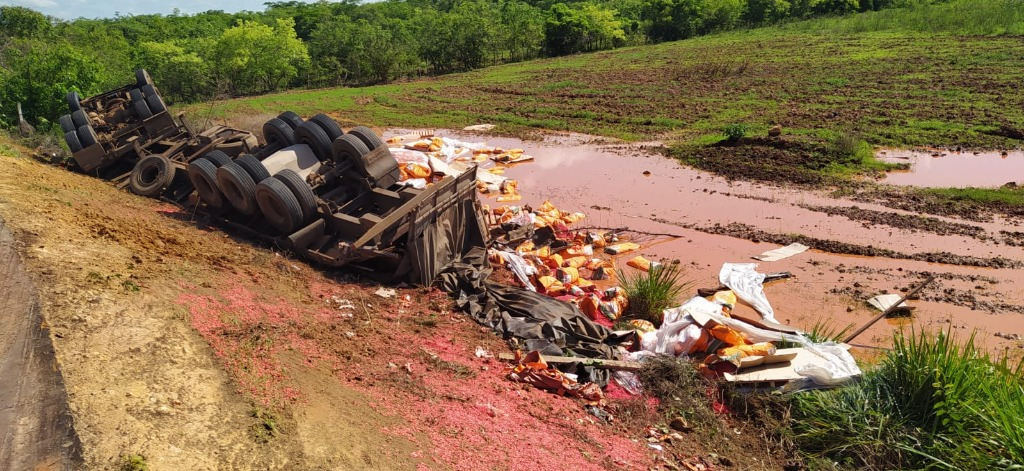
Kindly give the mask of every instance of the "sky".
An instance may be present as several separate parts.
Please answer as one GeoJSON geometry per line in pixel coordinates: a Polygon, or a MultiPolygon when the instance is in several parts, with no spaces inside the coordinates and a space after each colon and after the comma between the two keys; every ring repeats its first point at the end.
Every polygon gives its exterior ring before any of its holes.
{"type": "Polygon", "coordinates": [[[134,15],[158,13],[171,14],[176,7],[184,14],[194,13],[211,10],[222,10],[228,12],[235,12],[243,10],[262,11],[267,0],[112,0],[100,1],[78,0],[0,0],[0,5],[11,5],[24,6],[51,16],[63,19],[72,19],[80,17],[93,18],[114,17],[118,12],[122,15],[134,15]]]}

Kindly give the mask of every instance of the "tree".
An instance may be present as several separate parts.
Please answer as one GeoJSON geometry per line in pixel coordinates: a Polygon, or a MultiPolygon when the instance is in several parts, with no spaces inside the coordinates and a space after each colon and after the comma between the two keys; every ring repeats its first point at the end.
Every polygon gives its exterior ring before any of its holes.
{"type": "Polygon", "coordinates": [[[552,6],[545,24],[545,48],[549,55],[561,55],[610,48],[621,44],[625,39],[625,34],[614,10],[588,3],[569,5],[559,3],[552,6]]]}
{"type": "Polygon", "coordinates": [[[197,53],[187,51],[182,47],[174,43],[166,42],[150,42],[142,42],[138,48],[138,63],[147,70],[160,86],[165,99],[172,101],[185,101],[196,100],[207,97],[213,90],[210,70],[206,62],[197,53]]]}
{"type": "Polygon", "coordinates": [[[241,21],[234,27],[225,30],[217,42],[214,53],[215,72],[227,76],[235,93],[257,93],[277,90],[299,75],[300,69],[306,69],[309,65],[310,58],[305,44],[297,38],[294,28],[294,21],[290,19],[277,19],[275,27],[249,21],[241,21]]]}
{"type": "Polygon", "coordinates": [[[742,15],[742,19],[746,24],[754,26],[775,23],[789,16],[791,9],[791,3],[787,0],[747,0],[747,4],[742,15]]]}
{"type": "Polygon", "coordinates": [[[517,61],[535,58],[540,54],[544,32],[544,20],[541,10],[521,1],[511,0],[502,3],[500,7],[500,28],[497,39],[503,50],[507,52],[511,61],[517,61]]]}
{"type": "Polygon", "coordinates": [[[4,36],[14,38],[34,38],[42,36],[49,31],[51,24],[47,17],[40,13],[25,7],[13,6],[0,6],[0,36],[4,36]]]}
{"type": "Polygon", "coordinates": [[[14,41],[3,49],[0,59],[4,67],[0,68],[0,113],[9,124],[16,115],[16,104],[21,102],[26,120],[38,124],[44,120],[54,123],[59,116],[68,113],[66,94],[74,89],[85,95],[97,92],[100,78],[100,66],[66,42],[48,42],[24,39],[14,41]]]}

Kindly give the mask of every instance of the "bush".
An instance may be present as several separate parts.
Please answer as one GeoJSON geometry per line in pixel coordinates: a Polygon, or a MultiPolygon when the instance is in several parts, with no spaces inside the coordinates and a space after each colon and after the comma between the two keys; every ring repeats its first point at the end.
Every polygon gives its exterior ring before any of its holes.
{"type": "Polygon", "coordinates": [[[639,272],[632,275],[619,271],[618,276],[628,299],[627,316],[632,318],[648,320],[656,326],[660,326],[663,316],[662,311],[675,305],[678,297],[690,284],[682,282],[684,271],[678,263],[671,263],[650,268],[649,272],[639,272]]]}
{"type": "Polygon", "coordinates": [[[730,142],[735,142],[745,137],[748,131],[748,126],[744,124],[737,123],[728,125],[723,128],[723,132],[726,136],[726,140],[730,142]]]}
{"type": "Polygon", "coordinates": [[[960,345],[951,334],[912,334],[908,337],[897,334],[892,351],[858,383],[842,389],[804,393],[794,397],[794,430],[801,450],[858,469],[1006,469],[1015,463],[1024,463],[1024,431],[1019,425],[1024,417],[1024,372],[1020,366],[1011,368],[1006,357],[995,361],[975,348],[973,335],[960,345]]]}

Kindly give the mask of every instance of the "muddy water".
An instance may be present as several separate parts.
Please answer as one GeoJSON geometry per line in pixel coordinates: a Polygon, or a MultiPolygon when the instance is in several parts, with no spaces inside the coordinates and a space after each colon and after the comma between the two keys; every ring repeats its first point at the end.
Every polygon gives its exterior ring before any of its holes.
{"type": "Polygon", "coordinates": [[[911,169],[907,171],[890,172],[883,181],[890,184],[929,187],[998,187],[1010,182],[1024,185],[1024,151],[1016,151],[958,152],[942,150],[916,150],[882,149],[876,155],[883,161],[895,163],[911,163],[911,169]]]}
{"type": "MultiPolygon", "coordinates": [[[[506,148],[522,148],[536,160],[505,167],[505,176],[518,180],[523,204],[537,204],[549,199],[563,210],[583,212],[589,216],[579,226],[632,229],[665,236],[636,235],[645,247],[639,252],[651,259],[677,259],[688,266],[688,277],[698,286],[717,286],[717,274],[723,262],[755,261],[749,257],[778,246],[683,228],[740,222],[771,233],[797,234],[907,253],[946,251],[956,254],[1024,260],[1024,248],[1004,246],[966,236],[943,236],[884,225],[871,225],[806,209],[813,206],[854,206],[853,202],[835,199],[819,193],[743,182],[732,182],[689,168],[639,147],[602,143],[587,136],[563,135],[532,141],[441,131],[439,135],[506,148]]],[[[882,258],[839,255],[812,250],[782,261],[761,264],[761,272],[791,271],[796,278],[766,286],[766,291],[776,310],[778,319],[808,330],[819,321],[840,327],[850,324],[858,326],[876,314],[862,300],[885,291],[894,292],[913,286],[927,272],[938,273],[942,277],[922,294],[913,322],[900,324],[880,322],[863,334],[854,343],[887,345],[895,328],[954,328],[959,332],[979,331],[979,339],[994,351],[1010,348],[1019,356],[1021,343],[994,334],[1024,335],[1024,274],[1021,270],[986,269],[882,258]]],[[[980,224],[986,233],[996,235],[999,230],[1015,230],[998,223],[980,224]]],[[[880,206],[857,203],[860,208],[896,214],[910,214],[880,206]]],[[[393,130],[388,136],[404,134],[407,130],[393,130]]],[[[484,201],[492,206],[499,205],[490,198],[484,201]]],[[[939,218],[949,222],[964,222],[955,219],[939,218]]]]}

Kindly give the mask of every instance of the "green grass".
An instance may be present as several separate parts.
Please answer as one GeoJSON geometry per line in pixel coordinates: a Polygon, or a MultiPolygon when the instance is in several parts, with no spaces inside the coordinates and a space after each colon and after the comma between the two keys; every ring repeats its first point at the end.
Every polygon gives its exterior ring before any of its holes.
{"type": "MultiPolygon", "coordinates": [[[[213,117],[233,118],[292,109],[306,116],[325,110],[348,121],[387,127],[455,128],[485,122],[496,123],[498,133],[519,134],[536,128],[582,132],[631,140],[661,139],[671,143],[706,142],[729,124],[743,123],[755,136],[780,123],[786,135],[809,135],[821,130],[856,133],[872,145],[915,146],[1016,147],[1020,142],[985,132],[1004,124],[1024,129],[1024,87],[1024,48],[1013,34],[1021,33],[1021,0],[960,0],[948,4],[789,23],[781,26],[738,31],[682,41],[497,66],[466,73],[373,87],[305,90],[219,102],[213,106],[213,117]]],[[[186,106],[185,111],[202,118],[211,110],[208,103],[186,106]]]]}
{"type": "Polygon", "coordinates": [[[931,188],[922,190],[926,194],[931,195],[946,200],[954,202],[975,202],[983,204],[997,204],[1013,206],[1024,206],[1024,190],[1017,188],[931,188]]]}
{"type": "Polygon", "coordinates": [[[691,285],[683,281],[684,272],[679,263],[668,263],[660,266],[652,266],[648,272],[639,271],[630,273],[619,270],[617,274],[628,300],[628,306],[625,313],[625,317],[650,321],[656,327],[661,325],[663,318],[663,310],[675,306],[679,296],[691,285]]]}
{"type": "Polygon", "coordinates": [[[800,448],[814,460],[825,459],[838,463],[842,469],[1021,469],[1024,458],[1024,431],[1020,425],[1024,410],[1024,369],[1010,365],[1006,358],[994,359],[976,349],[973,334],[964,343],[949,334],[912,333],[908,336],[896,335],[892,351],[858,383],[839,389],[804,393],[793,396],[793,429],[800,448]]]}

